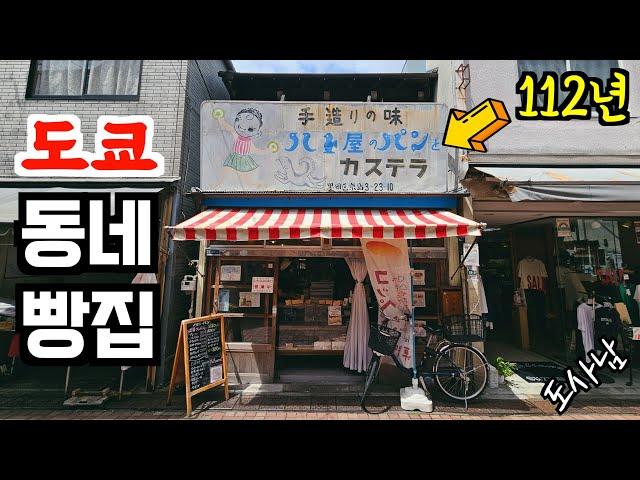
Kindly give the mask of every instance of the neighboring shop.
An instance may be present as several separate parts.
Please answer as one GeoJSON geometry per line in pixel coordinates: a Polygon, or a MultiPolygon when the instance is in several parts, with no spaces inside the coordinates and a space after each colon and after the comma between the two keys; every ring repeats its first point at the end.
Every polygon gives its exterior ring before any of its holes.
{"type": "Polygon", "coordinates": [[[202,206],[202,212],[172,228],[173,239],[200,241],[199,282],[195,303],[195,314],[224,313],[230,382],[306,381],[313,378],[313,365],[335,370],[336,378],[364,371],[371,354],[367,346],[370,322],[377,322],[380,307],[375,286],[368,274],[359,238],[376,239],[367,247],[377,254],[397,254],[390,241],[407,240],[413,277],[411,288],[416,321],[439,323],[443,316],[463,313],[463,292],[459,274],[450,279],[459,261],[459,242],[480,234],[480,225],[462,216],[456,153],[440,144],[447,113],[444,106],[433,103],[435,74],[403,75],[259,75],[234,73],[223,77],[235,102],[204,102],[201,115],[201,190],[192,194],[202,206]]]}
{"type": "Polygon", "coordinates": [[[634,169],[578,168],[571,169],[553,168],[542,169],[477,167],[466,176],[474,201],[475,218],[488,223],[488,230],[480,240],[480,269],[484,281],[489,319],[493,321],[492,340],[534,351],[564,361],[572,361],[591,348],[598,335],[598,320],[606,314],[619,318],[623,325],[639,325],[640,279],[640,206],[634,169]],[[596,321],[594,326],[590,319],[594,312],[596,321]],[[571,174],[580,177],[572,181],[571,174]]]}

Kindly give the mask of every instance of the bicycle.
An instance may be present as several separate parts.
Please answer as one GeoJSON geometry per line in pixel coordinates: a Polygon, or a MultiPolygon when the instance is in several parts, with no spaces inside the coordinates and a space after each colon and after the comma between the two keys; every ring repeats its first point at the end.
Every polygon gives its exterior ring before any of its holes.
{"type": "MultiPolygon", "coordinates": [[[[480,396],[487,386],[489,373],[488,362],[484,354],[468,343],[475,341],[484,341],[484,320],[475,314],[465,316],[453,316],[444,318],[442,327],[425,324],[428,334],[421,362],[417,364],[418,378],[423,389],[428,392],[426,384],[437,384],[441,392],[449,398],[457,402],[468,402],[480,396]],[[427,365],[433,358],[430,372],[427,365]],[[435,342],[435,348],[430,347],[435,342]]],[[[382,356],[390,356],[398,368],[413,378],[413,369],[404,367],[395,355],[394,350],[401,335],[399,331],[380,325],[370,325],[369,347],[374,351],[367,370],[365,385],[360,404],[361,408],[368,413],[374,413],[367,410],[365,403],[368,391],[378,374],[382,356]]],[[[376,413],[383,413],[391,407],[387,407],[381,412],[376,413]]]]}

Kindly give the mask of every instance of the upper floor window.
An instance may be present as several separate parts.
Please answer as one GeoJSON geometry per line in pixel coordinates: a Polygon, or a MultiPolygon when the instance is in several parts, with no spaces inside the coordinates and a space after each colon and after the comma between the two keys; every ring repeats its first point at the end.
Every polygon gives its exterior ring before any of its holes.
{"type": "Polygon", "coordinates": [[[581,71],[592,77],[597,77],[605,81],[610,77],[610,68],[618,68],[618,60],[518,60],[519,76],[525,71],[535,72],[539,79],[544,71],[556,72],[559,76],[566,71],[581,71]]]}
{"type": "MultiPolygon", "coordinates": [[[[618,67],[618,60],[518,60],[518,76],[520,77],[524,71],[535,73],[539,81],[544,72],[556,72],[559,78],[563,72],[570,71],[579,71],[583,72],[590,77],[596,77],[602,79],[605,85],[610,76],[610,69],[618,67]]],[[[558,93],[558,99],[561,103],[565,99],[568,92],[561,89],[558,93]]],[[[538,104],[542,105],[544,95],[540,94],[538,100],[538,104]]]]}
{"type": "Polygon", "coordinates": [[[36,60],[32,62],[27,90],[27,98],[33,98],[110,99],[133,100],[138,99],[141,67],[141,60],[36,60]]]}

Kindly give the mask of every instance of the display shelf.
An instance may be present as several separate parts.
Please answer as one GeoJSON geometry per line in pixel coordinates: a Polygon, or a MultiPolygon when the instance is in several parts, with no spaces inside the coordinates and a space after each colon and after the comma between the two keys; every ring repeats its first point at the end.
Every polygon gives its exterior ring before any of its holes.
{"type": "Polygon", "coordinates": [[[279,323],[278,328],[291,331],[300,330],[307,330],[311,328],[315,330],[325,329],[329,330],[342,328],[346,331],[347,325],[329,325],[325,323],[315,323],[309,322],[305,324],[295,324],[279,323]]]}
{"type": "Polygon", "coordinates": [[[290,348],[278,347],[277,349],[278,355],[319,355],[336,356],[340,356],[344,355],[344,350],[324,350],[309,348],[290,348]]]}
{"type": "MultiPolygon", "coordinates": [[[[242,288],[243,289],[247,289],[251,290],[252,286],[252,284],[220,284],[219,287],[221,289],[238,289],[242,288]]],[[[210,287],[214,290],[215,286],[216,285],[214,285],[210,287]]],[[[265,293],[267,292],[263,292],[261,293],[265,293]]]]}
{"type": "MultiPolygon", "coordinates": [[[[231,312],[216,312],[221,315],[228,318],[261,318],[259,319],[265,318],[265,313],[253,313],[231,312]]],[[[272,313],[267,313],[266,316],[271,319],[272,313]]]]}

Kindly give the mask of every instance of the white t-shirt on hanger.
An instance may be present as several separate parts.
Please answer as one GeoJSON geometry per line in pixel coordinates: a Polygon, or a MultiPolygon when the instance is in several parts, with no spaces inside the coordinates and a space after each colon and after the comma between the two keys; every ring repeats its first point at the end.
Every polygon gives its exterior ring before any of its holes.
{"type": "Polygon", "coordinates": [[[595,348],[594,339],[595,332],[594,331],[594,313],[593,306],[586,303],[581,303],[577,309],[577,319],[578,329],[581,331],[584,350],[586,354],[595,348]]]}
{"type": "Polygon", "coordinates": [[[547,273],[546,268],[543,262],[534,258],[528,257],[523,259],[518,263],[517,274],[520,279],[520,288],[525,289],[544,290],[543,278],[547,278],[547,273]]]}

